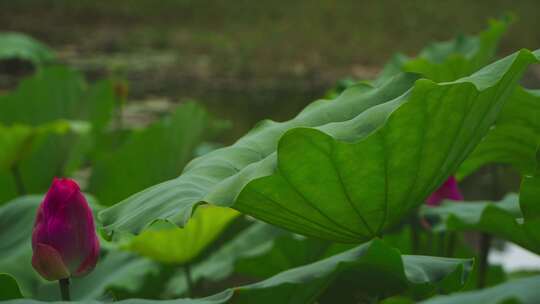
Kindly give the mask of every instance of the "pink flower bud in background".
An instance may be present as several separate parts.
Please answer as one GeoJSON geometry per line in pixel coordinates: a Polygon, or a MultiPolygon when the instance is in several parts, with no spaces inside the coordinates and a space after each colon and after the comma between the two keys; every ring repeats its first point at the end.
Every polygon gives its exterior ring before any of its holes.
{"type": "Polygon", "coordinates": [[[43,201],[38,209],[32,235],[32,245],[33,251],[32,264],[35,270],[46,279],[52,281],[67,278],[71,276],[82,276],[91,271],[96,265],[99,254],[99,243],[96,233],[92,211],[80,190],[76,182],[70,179],[59,179],[55,178],[43,201]]]}
{"type": "Polygon", "coordinates": [[[455,177],[451,176],[434,192],[428,197],[426,201],[427,205],[432,206],[436,206],[440,205],[442,201],[446,199],[458,201],[462,201],[463,197],[459,190],[457,181],[455,177]]]}

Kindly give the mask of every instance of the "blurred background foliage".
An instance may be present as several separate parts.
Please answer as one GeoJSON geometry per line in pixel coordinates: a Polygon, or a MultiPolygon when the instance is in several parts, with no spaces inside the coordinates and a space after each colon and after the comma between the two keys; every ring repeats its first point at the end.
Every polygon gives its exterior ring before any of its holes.
{"type": "MultiPolygon", "coordinates": [[[[422,47],[436,40],[446,40],[486,29],[487,18],[505,15],[509,10],[519,16],[503,36],[497,57],[524,47],[531,49],[540,48],[540,28],[535,25],[540,16],[537,1],[405,1],[268,1],[148,0],[92,1],[0,0],[0,71],[0,211],[0,283],[0,297],[17,297],[11,276],[15,278],[23,295],[45,300],[57,299],[56,286],[37,277],[28,263],[30,257],[29,236],[39,195],[47,190],[53,176],[74,176],[89,194],[94,211],[116,203],[134,193],[179,175],[188,160],[234,141],[263,119],[288,120],[315,99],[336,94],[359,80],[374,79],[397,50],[403,52],[400,62],[419,53],[422,47]]],[[[292,268],[300,267],[347,250],[365,263],[339,268],[343,255],[333,260],[331,267],[309,265],[280,277],[301,284],[328,284],[320,290],[321,302],[356,301],[370,291],[359,288],[350,300],[341,290],[359,277],[371,275],[379,255],[392,261],[388,278],[394,278],[392,292],[410,288],[408,296],[423,298],[437,290],[475,289],[478,274],[468,260],[452,261],[417,287],[418,277],[403,274],[402,267],[421,268],[425,265],[403,255],[377,241],[362,248],[302,237],[226,209],[199,209],[186,230],[154,223],[149,231],[134,239],[120,235],[103,238],[102,260],[91,275],[74,281],[74,299],[173,298],[183,296],[208,296],[230,287],[260,281],[292,268]],[[194,244],[186,251],[173,245],[184,242],[194,244]],[[323,273],[323,279],[312,282],[313,275],[323,273]],[[470,272],[468,283],[462,280],[470,272]]],[[[384,237],[385,242],[405,253],[469,258],[477,254],[469,235],[452,240],[450,234],[425,232],[415,235],[405,223],[384,237]],[[451,241],[457,243],[452,254],[446,251],[451,241]]],[[[499,167],[501,180],[495,183],[484,170],[462,183],[467,198],[499,199],[509,190],[517,191],[519,180],[512,169],[499,167]]],[[[486,272],[486,286],[498,284],[517,274],[507,273],[498,265],[491,265],[486,272]]],[[[528,87],[540,84],[540,70],[533,66],[522,82],[528,87]]],[[[519,90],[525,108],[537,93],[519,90]]],[[[464,230],[464,223],[444,221],[448,230],[464,230]]],[[[473,159],[459,176],[464,177],[477,168],[473,159]]],[[[432,215],[447,219],[452,210],[442,209],[432,215]]],[[[505,121],[523,120],[510,112],[505,121]]],[[[277,292],[270,281],[265,292],[277,292]]],[[[506,133],[492,135],[494,144],[506,133]]],[[[257,283],[243,291],[248,296],[257,283]]],[[[503,215],[513,221],[514,212],[503,215]]],[[[498,230],[492,224],[483,230],[498,230]]],[[[430,266],[444,263],[434,259],[430,266]]],[[[286,297],[288,290],[277,290],[286,297]]],[[[530,247],[538,252],[537,242],[530,247]]],[[[514,198],[512,208],[518,208],[514,198]]]]}
{"type": "MultiPolygon", "coordinates": [[[[233,4],[223,0],[108,1],[24,0],[16,1],[2,0],[0,4],[0,29],[25,32],[42,41],[56,50],[60,60],[83,70],[92,80],[109,74],[123,77],[133,84],[130,88],[130,99],[134,101],[154,99],[178,102],[189,97],[204,103],[211,113],[234,122],[233,129],[221,136],[228,144],[243,134],[261,119],[287,120],[308,103],[318,98],[338,80],[350,76],[360,79],[373,78],[392,55],[398,50],[410,56],[417,54],[421,47],[436,40],[447,40],[463,33],[476,33],[483,29],[488,18],[499,17],[510,11],[520,17],[503,38],[499,55],[505,55],[519,48],[536,49],[540,44],[540,31],[537,26],[539,14],[536,0],[512,2],[501,0],[466,1],[462,0],[441,2],[425,0],[403,1],[306,0],[294,1],[237,1],[233,4]]],[[[0,89],[13,83],[8,80],[0,79],[0,89]]]]}

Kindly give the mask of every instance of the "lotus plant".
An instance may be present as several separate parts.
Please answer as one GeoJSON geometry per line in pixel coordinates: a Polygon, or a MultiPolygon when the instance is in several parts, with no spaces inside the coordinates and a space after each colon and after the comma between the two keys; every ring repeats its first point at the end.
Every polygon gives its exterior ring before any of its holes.
{"type": "Polygon", "coordinates": [[[55,178],[43,201],[39,206],[32,234],[32,247],[33,251],[32,264],[35,270],[45,279],[51,281],[59,280],[63,300],[69,300],[69,278],[83,276],[91,271],[96,265],[99,254],[99,241],[97,236],[92,212],[85,198],[76,182],[70,179],[59,179],[55,178]]]}

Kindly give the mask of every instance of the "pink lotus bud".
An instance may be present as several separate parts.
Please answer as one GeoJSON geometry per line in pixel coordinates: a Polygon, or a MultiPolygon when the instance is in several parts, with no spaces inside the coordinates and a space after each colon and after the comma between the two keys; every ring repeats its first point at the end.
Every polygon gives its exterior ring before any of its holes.
{"type": "Polygon", "coordinates": [[[442,201],[446,199],[458,201],[462,201],[463,197],[459,190],[457,181],[455,177],[451,176],[434,192],[427,198],[426,203],[430,206],[436,206],[440,205],[442,201]]]}
{"type": "Polygon", "coordinates": [[[32,264],[35,270],[46,279],[52,281],[67,278],[71,276],[82,276],[91,271],[96,264],[99,254],[99,243],[96,233],[92,212],[77,183],[70,179],[59,179],[55,178],[43,201],[38,209],[32,235],[32,245],[33,251],[32,264]]]}

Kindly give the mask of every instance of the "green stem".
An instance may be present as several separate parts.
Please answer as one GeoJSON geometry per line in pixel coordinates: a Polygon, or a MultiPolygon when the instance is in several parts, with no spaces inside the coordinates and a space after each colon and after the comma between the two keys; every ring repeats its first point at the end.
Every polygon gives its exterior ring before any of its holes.
{"type": "MultiPolygon", "coordinates": [[[[476,286],[479,288],[483,288],[486,284],[487,273],[489,265],[488,263],[489,251],[491,244],[491,235],[484,233],[480,233],[480,255],[478,263],[478,278],[476,286]]],[[[495,165],[492,166],[490,171],[491,179],[491,199],[495,202],[501,197],[500,192],[499,167],[495,165]]]]}
{"type": "Polygon", "coordinates": [[[440,232],[435,235],[436,243],[436,255],[440,256],[444,256],[445,252],[445,248],[446,234],[445,232],[440,232]]]}
{"type": "Polygon", "coordinates": [[[449,232],[448,234],[448,238],[446,250],[446,256],[449,257],[453,257],[455,249],[457,236],[456,233],[457,232],[449,232]]]}
{"type": "Polygon", "coordinates": [[[426,247],[427,253],[431,255],[435,255],[435,249],[434,251],[433,246],[434,240],[433,242],[434,237],[434,233],[435,232],[431,231],[427,234],[426,241],[426,247]]]}
{"type": "Polygon", "coordinates": [[[495,202],[495,201],[499,200],[501,196],[501,192],[500,185],[501,185],[499,175],[499,167],[495,165],[494,165],[490,168],[491,182],[491,200],[495,202]]]}
{"type": "Polygon", "coordinates": [[[410,238],[411,236],[411,254],[416,254],[419,252],[420,244],[419,233],[420,231],[419,218],[416,214],[412,216],[410,220],[410,225],[411,233],[410,238]]]}
{"type": "Polygon", "coordinates": [[[120,130],[120,132],[123,128],[123,108],[124,108],[123,104],[123,100],[121,101],[120,101],[117,108],[116,117],[116,124],[117,130],[120,130]]]}
{"type": "Polygon", "coordinates": [[[26,189],[23,182],[18,165],[16,164],[14,164],[11,168],[11,172],[14,179],[16,188],[19,195],[25,195],[26,193],[26,189]]]}
{"type": "Polygon", "coordinates": [[[127,97],[126,96],[127,91],[125,85],[122,81],[122,83],[118,83],[116,86],[117,90],[116,95],[117,95],[116,102],[115,116],[116,124],[116,130],[122,131],[124,123],[123,120],[124,105],[126,102],[127,97]]]}
{"type": "MultiPolygon", "coordinates": [[[[488,268],[488,258],[491,245],[492,237],[485,233],[481,233],[480,236],[480,245],[479,243],[480,251],[478,271],[477,287],[481,288],[485,287],[488,268]]],[[[490,171],[491,181],[491,197],[492,201],[497,201],[500,197],[500,192],[499,167],[493,164],[490,171]]]]}
{"type": "Polygon", "coordinates": [[[59,279],[59,284],[60,288],[61,296],[62,301],[70,301],[70,292],[69,287],[70,281],[69,283],[69,278],[59,279]]]}
{"type": "Polygon", "coordinates": [[[481,288],[485,287],[487,274],[488,266],[488,257],[491,244],[491,236],[485,233],[481,233],[480,240],[480,253],[478,270],[478,274],[477,287],[481,288]]]}
{"type": "Polygon", "coordinates": [[[187,286],[187,296],[190,297],[192,296],[193,292],[193,284],[190,266],[191,265],[187,264],[184,266],[184,270],[187,286]]]}

